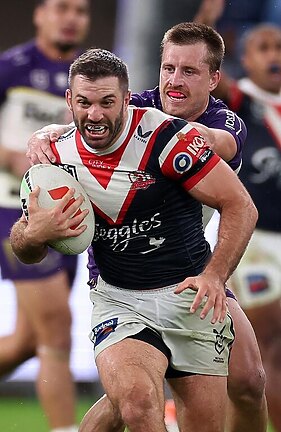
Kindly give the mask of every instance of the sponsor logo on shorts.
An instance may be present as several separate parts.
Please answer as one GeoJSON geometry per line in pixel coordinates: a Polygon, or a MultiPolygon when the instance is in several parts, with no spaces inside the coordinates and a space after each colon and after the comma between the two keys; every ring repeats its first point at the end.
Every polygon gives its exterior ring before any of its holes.
{"type": "Polygon", "coordinates": [[[225,329],[225,325],[220,332],[215,329],[213,329],[213,332],[216,336],[215,348],[216,352],[220,355],[222,353],[225,348],[225,341],[226,337],[223,334],[225,329]]]}
{"type": "Polygon", "coordinates": [[[101,323],[92,329],[92,332],[94,336],[94,341],[93,339],[94,345],[95,347],[101,343],[104,340],[113,332],[114,332],[117,326],[118,322],[118,318],[112,318],[101,323]]]}
{"type": "Polygon", "coordinates": [[[269,282],[266,276],[262,274],[258,274],[254,275],[251,275],[247,276],[247,279],[249,290],[252,294],[257,294],[265,291],[269,289],[269,282]]]}

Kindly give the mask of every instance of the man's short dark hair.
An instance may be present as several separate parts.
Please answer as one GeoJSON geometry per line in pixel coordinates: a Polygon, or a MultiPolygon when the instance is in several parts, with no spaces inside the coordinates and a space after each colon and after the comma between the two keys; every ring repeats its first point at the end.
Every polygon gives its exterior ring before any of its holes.
{"type": "Polygon", "coordinates": [[[175,25],[165,33],[160,46],[160,52],[162,57],[164,47],[169,42],[178,45],[191,45],[202,42],[207,46],[208,54],[206,61],[209,66],[211,72],[214,72],[220,69],[225,51],[225,47],[224,42],[220,34],[211,27],[204,24],[200,24],[192,22],[186,22],[175,25]]]}
{"type": "Polygon", "coordinates": [[[81,75],[90,80],[94,80],[106,77],[117,77],[124,92],[124,93],[128,91],[129,83],[128,70],[126,64],[121,59],[111,52],[104,49],[96,48],[90,48],[82,54],[71,64],[69,72],[69,87],[71,87],[72,80],[77,75],[81,75]]]}

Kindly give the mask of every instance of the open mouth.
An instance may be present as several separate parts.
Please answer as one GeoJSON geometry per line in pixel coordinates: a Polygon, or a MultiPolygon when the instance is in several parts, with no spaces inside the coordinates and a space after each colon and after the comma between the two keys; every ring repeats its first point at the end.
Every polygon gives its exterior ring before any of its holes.
{"type": "Polygon", "coordinates": [[[108,129],[108,127],[104,125],[93,125],[89,124],[85,126],[85,128],[86,132],[92,137],[102,137],[107,133],[108,129]]]}
{"type": "Polygon", "coordinates": [[[273,64],[269,67],[268,72],[272,74],[276,74],[280,75],[281,73],[281,66],[276,64],[273,64]]]}

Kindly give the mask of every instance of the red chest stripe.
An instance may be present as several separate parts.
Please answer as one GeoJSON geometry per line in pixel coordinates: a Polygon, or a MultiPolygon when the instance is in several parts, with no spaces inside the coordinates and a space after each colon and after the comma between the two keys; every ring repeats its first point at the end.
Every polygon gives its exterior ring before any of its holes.
{"type": "Polygon", "coordinates": [[[76,140],[77,149],[80,156],[83,164],[96,179],[101,185],[105,189],[106,189],[110,181],[115,169],[117,168],[121,160],[123,154],[135,130],[137,125],[146,111],[143,111],[138,113],[138,115],[134,115],[131,124],[129,132],[121,146],[115,151],[111,154],[103,155],[98,155],[88,152],[85,148],[82,142],[80,133],[76,130],[75,142],[76,140]]]}

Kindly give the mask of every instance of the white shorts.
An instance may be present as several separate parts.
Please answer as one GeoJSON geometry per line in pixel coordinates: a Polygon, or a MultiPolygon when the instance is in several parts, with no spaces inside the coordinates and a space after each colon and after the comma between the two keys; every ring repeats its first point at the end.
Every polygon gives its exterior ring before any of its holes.
{"type": "Polygon", "coordinates": [[[92,324],[92,330],[90,337],[94,344],[95,356],[111,345],[136,334],[147,328],[153,331],[159,336],[170,351],[170,366],[177,371],[202,374],[226,376],[228,372],[229,351],[234,339],[234,334],[232,320],[228,314],[223,323],[218,323],[214,325],[210,323],[211,311],[203,321],[199,316],[202,308],[192,315],[189,311],[196,293],[189,289],[178,295],[174,294],[175,285],[159,289],[142,291],[136,290],[126,290],[109,285],[99,277],[98,284],[90,293],[90,297],[93,303],[92,324]]]}
{"type": "Polygon", "coordinates": [[[240,305],[245,309],[267,304],[281,297],[281,234],[259,230],[255,230],[249,244],[247,249],[238,266],[231,278],[231,286],[238,298],[240,305]]]}

